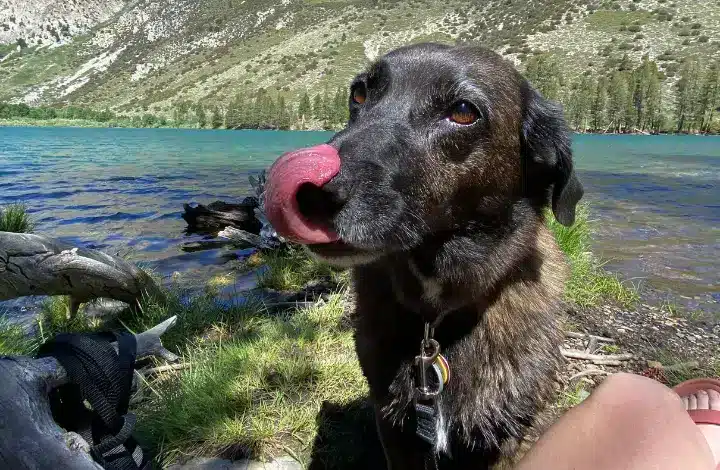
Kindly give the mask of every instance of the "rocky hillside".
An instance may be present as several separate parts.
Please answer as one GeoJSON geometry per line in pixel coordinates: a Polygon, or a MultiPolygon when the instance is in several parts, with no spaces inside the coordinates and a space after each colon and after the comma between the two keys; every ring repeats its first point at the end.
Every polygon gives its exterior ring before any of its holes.
{"type": "Polygon", "coordinates": [[[15,45],[21,48],[32,46],[56,46],[77,35],[86,33],[97,25],[114,17],[125,4],[125,0],[68,0],[61,2],[50,0],[0,0],[0,44],[15,45]]]}
{"type": "Polygon", "coordinates": [[[687,56],[716,57],[720,54],[720,0],[624,0],[610,1],[562,0],[492,0],[484,1],[382,0],[72,0],[60,3],[47,0],[0,0],[0,100],[36,104],[68,103],[127,112],[146,111],[170,115],[174,103],[182,100],[225,105],[236,92],[263,88],[295,100],[306,91],[313,93],[343,85],[369,60],[394,47],[414,41],[475,41],[489,46],[521,65],[531,54],[549,50],[559,57],[567,79],[597,72],[626,55],[637,62],[644,54],[657,61],[665,77],[664,90],[669,95],[681,61],[687,56]]]}

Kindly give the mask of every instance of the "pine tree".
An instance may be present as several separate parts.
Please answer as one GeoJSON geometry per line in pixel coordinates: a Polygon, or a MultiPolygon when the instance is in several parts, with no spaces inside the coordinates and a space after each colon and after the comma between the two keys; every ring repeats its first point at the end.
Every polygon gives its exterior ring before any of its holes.
{"type": "Polygon", "coordinates": [[[557,100],[564,81],[557,59],[552,53],[545,53],[533,56],[527,61],[525,74],[527,78],[533,85],[546,99],[557,100]]]}
{"type": "Polygon", "coordinates": [[[277,101],[277,117],[276,121],[278,129],[289,129],[290,125],[289,115],[286,103],[284,96],[280,95],[277,101]]]}
{"type": "Polygon", "coordinates": [[[323,116],[324,108],[321,95],[320,94],[316,94],[313,101],[313,117],[316,119],[321,120],[323,116]]]}
{"type": "Polygon", "coordinates": [[[608,90],[608,112],[607,114],[609,123],[614,132],[620,132],[625,122],[627,104],[630,100],[629,99],[628,81],[624,72],[617,71],[612,73],[608,90]]]}
{"type": "Polygon", "coordinates": [[[676,127],[677,132],[690,131],[694,129],[695,125],[693,121],[697,104],[698,98],[699,73],[697,60],[692,59],[687,59],[680,73],[680,77],[676,83],[676,93],[675,97],[676,103],[675,109],[676,127]]]}
{"type": "Polygon", "coordinates": [[[584,132],[588,128],[593,100],[593,91],[596,86],[593,79],[588,75],[584,75],[579,82],[575,82],[568,101],[567,112],[568,117],[571,127],[578,131],[584,132]]]}
{"type": "Polygon", "coordinates": [[[339,87],[336,91],[333,101],[333,115],[332,124],[338,125],[346,123],[349,116],[347,115],[348,105],[348,98],[344,87],[339,87]]]}
{"type": "Polygon", "coordinates": [[[302,96],[298,106],[298,119],[305,121],[312,117],[312,108],[310,103],[310,99],[306,91],[302,96]]]}
{"type": "Polygon", "coordinates": [[[228,105],[226,110],[225,117],[225,122],[226,128],[230,129],[234,129],[242,127],[242,122],[241,109],[243,104],[243,100],[242,95],[238,94],[228,105]]]}
{"type": "Polygon", "coordinates": [[[606,129],[607,123],[606,119],[607,105],[607,90],[608,84],[607,79],[602,75],[598,80],[593,98],[590,114],[592,123],[591,126],[592,130],[596,132],[606,129]]]}
{"type": "Polygon", "coordinates": [[[188,113],[190,109],[190,103],[187,101],[179,101],[174,104],[173,115],[173,121],[175,121],[176,125],[181,125],[186,123],[188,119],[188,113]]]}
{"type": "Polygon", "coordinates": [[[199,128],[204,128],[207,124],[207,116],[204,108],[201,103],[197,103],[194,108],[194,112],[197,120],[197,124],[199,128]]]}
{"type": "Polygon", "coordinates": [[[698,104],[698,112],[699,130],[702,132],[710,132],[716,111],[720,106],[720,58],[707,67],[703,75],[698,104]]]}
{"type": "Polygon", "coordinates": [[[322,117],[323,125],[325,129],[330,129],[333,117],[333,103],[329,95],[328,89],[325,88],[322,101],[324,105],[322,117]]]}
{"type": "Polygon", "coordinates": [[[212,107],[211,122],[211,126],[214,130],[223,127],[223,117],[219,108],[216,104],[212,107]]]}
{"type": "Polygon", "coordinates": [[[262,116],[263,124],[262,128],[279,128],[277,120],[278,114],[277,104],[269,94],[266,94],[263,100],[264,104],[262,116]]]}
{"type": "Polygon", "coordinates": [[[633,84],[632,97],[635,117],[634,124],[637,129],[644,130],[649,127],[653,128],[653,122],[659,109],[661,95],[659,75],[657,64],[646,57],[642,60],[644,61],[633,72],[632,76],[633,84]]]}

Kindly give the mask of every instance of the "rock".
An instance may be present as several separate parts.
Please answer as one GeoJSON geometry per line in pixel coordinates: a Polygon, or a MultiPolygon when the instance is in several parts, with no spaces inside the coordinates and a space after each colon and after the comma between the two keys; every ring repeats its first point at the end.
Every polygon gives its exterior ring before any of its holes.
{"type": "Polygon", "coordinates": [[[268,463],[258,462],[251,462],[247,468],[247,470],[302,470],[301,464],[295,460],[289,457],[282,457],[280,458],[268,463]]]}
{"type": "Polygon", "coordinates": [[[177,464],[169,466],[167,470],[301,470],[302,467],[300,463],[289,457],[282,457],[270,462],[263,462],[250,460],[246,459],[235,461],[217,458],[211,458],[197,457],[184,464],[177,464]]]}
{"type": "Polygon", "coordinates": [[[229,460],[216,458],[207,458],[199,457],[193,459],[186,463],[181,465],[178,464],[169,466],[167,470],[248,470],[250,461],[244,460],[234,462],[229,460]]]}

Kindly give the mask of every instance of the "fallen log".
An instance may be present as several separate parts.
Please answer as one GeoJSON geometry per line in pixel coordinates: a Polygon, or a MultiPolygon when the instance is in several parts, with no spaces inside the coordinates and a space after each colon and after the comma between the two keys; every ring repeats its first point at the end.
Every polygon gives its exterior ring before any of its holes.
{"type": "Polygon", "coordinates": [[[583,351],[563,349],[561,347],[561,352],[564,357],[575,359],[587,360],[597,365],[621,365],[622,361],[627,361],[635,358],[633,354],[622,354],[606,355],[590,354],[583,351]]]}
{"type": "Polygon", "coordinates": [[[598,342],[605,343],[615,343],[615,340],[611,338],[582,333],[566,331],[564,332],[567,337],[579,339],[594,339],[598,342]]]}
{"type": "MultiPolygon", "coordinates": [[[[67,383],[68,377],[66,371],[55,358],[49,357],[34,359],[27,357],[0,357],[0,411],[0,468],[13,469],[102,470],[89,454],[89,444],[79,435],[63,430],[53,421],[48,395],[53,388],[67,383]]],[[[176,322],[175,316],[147,331],[136,335],[137,353],[138,358],[154,356],[169,360],[177,361],[177,357],[162,346],[160,336],[176,322]]]]}
{"type": "Polygon", "coordinates": [[[0,300],[4,300],[33,295],[70,295],[70,317],[76,313],[80,304],[100,298],[108,298],[124,302],[134,307],[138,305],[143,296],[162,296],[161,290],[147,273],[133,264],[100,251],[87,248],[77,248],[67,243],[43,235],[0,232],[0,300]]]}
{"type": "Polygon", "coordinates": [[[255,209],[260,206],[256,197],[246,197],[240,204],[232,204],[221,201],[216,201],[206,206],[201,204],[194,205],[188,204],[183,205],[185,212],[181,215],[187,223],[189,232],[207,233],[215,232],[229,226],[250,232],[254,234],[259,234],[263,223],[255,216],[255,209]]]}
{"type": "Polygon", "coordinates": [[[231,241],[235,244],[245,247],[256,247],[262,249],[269,249],[278,248],[281,244],[280,242],[271,238],[268,238],[239,229],[231,227],[227,227],[218,233],[218,237],[224,238],[231,241]]]}

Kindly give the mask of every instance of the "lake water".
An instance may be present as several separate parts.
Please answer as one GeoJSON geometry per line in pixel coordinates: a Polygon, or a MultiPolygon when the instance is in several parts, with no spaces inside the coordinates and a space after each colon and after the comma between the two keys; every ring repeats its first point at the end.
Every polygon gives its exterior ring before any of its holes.
{"type": "MultiPolygon", "coordinates": [[[[186,254],[179,249],[183,244],[203,237],[184,234],[186,225],[181,215],[184,202],[238,201],[251,193],[247,175],[267,167],[283,151],[327,141],[330,132],[212,131],[146,129],[0,128],[0,205],[23,200],[29,207],[39,232],[142,261],[166,275],[179,270],[187,279],[202,280],[221,270],[228,253],[220,249],[186,254]]],[[[658,296],[673,295],[692,308],[720,312],[720,272],[717,259],[720,254],[720,137],[682,136],[607,136],[577,135],[574,140],[575,159],[594,218],[598,220],[594,252],[608,260],[608,268],[619,271],[624,277],[644,284],[658,296]]]]}

